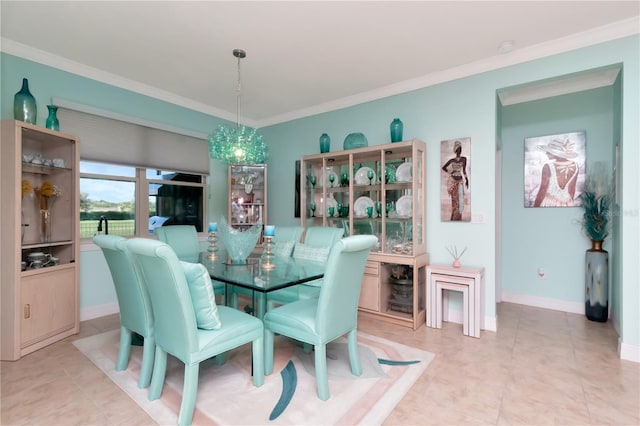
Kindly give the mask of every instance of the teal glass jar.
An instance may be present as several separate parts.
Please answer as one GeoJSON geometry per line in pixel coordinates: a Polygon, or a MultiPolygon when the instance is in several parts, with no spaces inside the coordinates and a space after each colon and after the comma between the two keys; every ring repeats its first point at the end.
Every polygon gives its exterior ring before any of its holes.
{"type": "Polygon", "coordinates": [[[403,140],[403,125],[402,121],[398,118],[394,118],[391,123],[390,126],[390,130],[391,142],[399,142],[403,140]]]}
{"type": "Polygon", "coordinates": [[[330,151],[330,138],[327,133],[323,133],[320,137],[319,141],[320,145],[320,152],[322,153],[326,153],[330,151]]]}
{"type": "Polygon", "coordinates": [[[24,77],[21,90],[16,93],[14,97],[14,119],[36,125],[37,112],[36,101],[29,89],[28,79],[24,77]]]}
{"type": "Polygon", "coordinates": [[[46,120],[46,128],[52,130],[59,131],[59,121],[57,117],[57,111],[58,107],[53,105],[47,105],[48,111],[48,116],[46,120]]]}

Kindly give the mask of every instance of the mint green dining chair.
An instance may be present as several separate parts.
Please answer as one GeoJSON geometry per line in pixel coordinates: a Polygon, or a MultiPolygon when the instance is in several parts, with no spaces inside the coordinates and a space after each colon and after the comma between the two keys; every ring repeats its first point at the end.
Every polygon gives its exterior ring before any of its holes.
{"type": "Polygon", "coordinates": [[[121,371],[127,368],[131,350],[132,333],[136,333],[143,337],[143,352],[141,368],[137,387],[142,388],[149,386],[153,369],[155,350],[154,319],[149,295],[145,286],[134,265],[126,247],[126,238],[114,235],[96,235],[93,239],[94,243],[101,248],[110,271],[115,288],[119,307],[120,325],[120,343],[116,365],[116,370],[121,371]]]}
{"type": "Polygon", "coordinates": [[[276,226],[275,231],[275,235],[273,239],[274,243],[283,242],[289,242],[293,241],[295,243],[300,242],[304,229],[302,226],[276,226]]]}
{"type": "Polygon", "coordinates": [[[345,232],[343,228],[317,226],[306,228],[303,244],[314,247],[332,247],[334,243],[342,238],[345,232]]]}
{"type": "MultiPolygon", "coordinates": [[[[191,225],[170,225],[156,228],[155,230],[158,240],[166,243],[172,248],[181,261],[193,263],[198,263],[200,254],[202,250],[200,244],[195,226],[191,225]]],[[[223,282],[213,281],[213,287],[216,295],[220,295],[222,300],[224,300],[225,286],[223,282]]]]}
{"type": "Polygon", "coordinates": [[[229,307],[215,305],[209,274],[204,265],[181,262],[170,246],[157,240],[141,238],[134,238],[127,241],[127,246],[148,290],[155,320],[156,352],[152,378],[148,398],[153,401],[161,396],[165,378],[168,353],[185,364],[183,392],[178,421],[179,426],[191,424],[197,396],[199,367],[201,362],[247,343],[252,343],[253,384],[258,387],[264,383],[264,368],[263,325],[261,320],[229,307]]]}
{"type": "Polygon", "coordinates": [[[318,398],[326,401],[330,396],[327,371],[326,350],[327,343],[347,334],[349,357],[352,373],[357,376],[361,375],[361,368],[357,343],[357,315],[359,296],[367,258],[371,248],[378,241],[375,236],[358,235],[345,238],[335,243],[329,255],[323,284],[318,298],[306,299],[286,304],[268,311],[263,318],[265,330],[265,372],[270,375],[273,371],[274,334],[279,334],[312,345],[315,351],[314,357],[318,398]]]}
{"type": "MultiPolygon", "coordinates": [[[[328,258],[331,247],[343,237],[344,230],[340,228],[326,227],[317,226],[307,228],[303,244],[297,239],[291,255],[295,259],[311,260],[325,263],[328,258]]],[[[319,288],[322,284],[322,278],[312,282],[298,285],[269,293],[268,297],[267,306],[268,310],[279,304],[289,303],[300,299],[313,298],[318,296],[319,292],[319,288]]],[[[280,228],[276,228],[276,237],[278,234],[280,228]]]]}
{"type": "Polygon", "coordinates": [[[197,263],[199,259],[199,255],[202,250],[199,241],[196,228],[192,225],[170,225],[156,228],[154,232],[157,236],[158,240],[167,243],[174,251],[180,260],[193,263],[197,263]]]}

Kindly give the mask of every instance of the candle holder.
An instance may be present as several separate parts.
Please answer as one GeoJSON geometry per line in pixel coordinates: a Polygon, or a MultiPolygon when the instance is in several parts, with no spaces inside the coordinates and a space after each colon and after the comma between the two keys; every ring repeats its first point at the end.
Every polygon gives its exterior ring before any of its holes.
{"type": "Polygon", "coordinates": [[[269,236],[265,236],[264,239],[265,241],[263,246],[264,248],[263,253],[261,257],[261,268],[266,270],[270,270],[274,269],[276,265],[273,262],[274,256],[272,252],[272,246],[273,242],[272,241],[273,237],[269,236]]]}
{"type": "Polygon", "coordinates": [[[216,245],[217,241],[216,232],[209,232],[209,238],[208,236],[209,246],[207,250],[209,254],[208,254],[207,258],[210,259],[217,259],[218,257],[217,253],[218,249],[216,245]]]}

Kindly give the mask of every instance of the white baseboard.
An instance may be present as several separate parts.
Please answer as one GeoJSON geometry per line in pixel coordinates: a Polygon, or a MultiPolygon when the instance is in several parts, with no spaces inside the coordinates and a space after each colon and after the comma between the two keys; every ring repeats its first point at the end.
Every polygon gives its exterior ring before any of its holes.
{"type": "Polygon", "coordinates": [[[526,295],[506,292],[502,292],[502,301],[525,305],[560,311],[584,315],[585,313],[585,309],[584,302],[572,302],[535,296],[526,295]]]}
{"type": "Polygon", "coordinates": [[[84,321],[109,315],[119,312],[119,305],[116,303],[110,303],[108,304],[94,306],[87,308],[81,309],[80,314],[80,321],[84,321]]]}
{"type": "Polygon", "coordinates": [[[623,343],[619,337],[618,342],[618,353],[621,359],[630,361],[640,363],[640,346],[623,343]]]}

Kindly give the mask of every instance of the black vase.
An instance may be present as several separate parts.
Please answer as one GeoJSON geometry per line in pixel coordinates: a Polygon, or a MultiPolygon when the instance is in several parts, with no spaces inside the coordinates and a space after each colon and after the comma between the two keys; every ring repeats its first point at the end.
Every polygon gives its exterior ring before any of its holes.
{"type": "Polygon", "coordinates": [[[23,82],[21,90],[14,95],[14,119],[32,124],[36,124],[37,112],[36,103],[35,99],[29,90],[28,82],[28,78],[23,78],[23,82]]]}
{"type": "Polygon", "coordinates": [[[586,251],[585,262],[585,287],[586,291],[585,308],[585,314],[589,320],[599,322],[606,322],[608,319],[608,275],[609,271],[608,264],[608,252],[602,249],[602,241],[592,241],[592,248],[586,251]]]}

